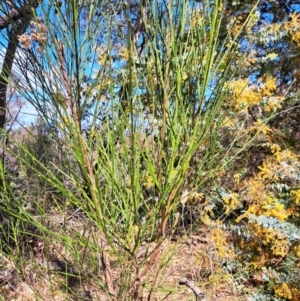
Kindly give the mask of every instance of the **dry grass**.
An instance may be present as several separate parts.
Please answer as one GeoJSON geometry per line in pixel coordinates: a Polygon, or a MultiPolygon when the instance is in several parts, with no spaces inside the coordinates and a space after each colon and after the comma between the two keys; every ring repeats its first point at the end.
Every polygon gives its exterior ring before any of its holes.
{"type": "MultiPolygon", "coordinates": [[[[74,262],[72,255],[69,251],[61,242],[38,239],[35,243],[35,250],[28,256],[20,260],[11,260],[9,256],[2,256],[2,269],[6,274],[1,279],[1,290],[2,300],[43,300],[47,301],[54,300],[58,301],[67,300],[109,300],[99,284],[104,282],[104,276],[94,271],[88,271],[88,258],[93,257],[93,252],[83,248],[78,248],[78,255],[83,256],[81,264],[85,269],[84,273],[77,273],[78,266],[73,268],[71,264],[67,265],[75,276],[66,276],[67,262],[74,262]]],[[[203,228],[193,235],[189,236],[178,235],[176,239],[164,241],[162,248],[162,261],[168,264],[161,266],[161,272],[155,290],[156,300],[195,300],[192,290],[185,286],[179,285],[179,281],[183,276],[194,282],[203,292],[207,301],[218,300],[222,301],[231,300],[246,300],[246,296],[241,296],[232,277],[223,277],[221,264],[216,262],[212,245],[209,238],[209,232],[203,228]]],[[[74,222],[64,226],[57,218],[53,218],[52,224],[47,221],[48,225],[57,231],[62,231],[69,234],[71,239],[75,240],[76,236],[89,234],[89,238],[96,244],[98,239],[96,229],[85,230],[82,222],[74,222]]],[[[142,279],[144,287],[142,300],[146,300],[147,293],[151,286],[151,272],[149,278],[142,279]]],[[[114,272],[116,279],[120,274],[120,265],[114,264],[114,272]]]]}

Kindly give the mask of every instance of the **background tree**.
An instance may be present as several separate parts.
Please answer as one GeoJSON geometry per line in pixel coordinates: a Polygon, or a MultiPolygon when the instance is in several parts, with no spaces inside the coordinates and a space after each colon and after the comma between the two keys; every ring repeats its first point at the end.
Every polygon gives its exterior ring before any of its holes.
{"type": "Polygon", "coordinates": [[[1,109],[0,120],[0,128],[3,129],[5,125],[7,112],[6,111],[7,93],[9,80],[12,70],[14,60],[19,43],[18,36],[23,34],[26,30],[29,24],[31,18],[38,4],[37,1],[14,2],[8,1],[2,1],[1,4],[0,10],[2,14],[0,18],[0,28],[2,35],[2,46],[3,48],[2,53],[4,53],[2,68],[0,76],[0,105],[1,109]],[[4,33],[6,30],[6,36],[4,33]]]}

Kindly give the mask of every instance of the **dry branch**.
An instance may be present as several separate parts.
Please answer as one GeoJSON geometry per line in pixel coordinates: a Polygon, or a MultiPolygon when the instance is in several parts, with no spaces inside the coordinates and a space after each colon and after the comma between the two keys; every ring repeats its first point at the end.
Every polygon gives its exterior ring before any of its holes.
{"type": "MultiPolygon", "coordinates": [[[[14,21],[16,21],[24,17],[26,17],[27,14],[31,14],[32,13],[32,9],[36,8],[38,5],[38,1],[34,1],[36,0],[32,1],[25,1],[25,3],[22,7],[18,8],[17,7],[13,8],[7,13],[6,13],[0,17],[0,30],[1,30],[7,27],[14,21]]],[[[5,4],[9,4],[11,2],[7,1],[4,1],[5,4]]]]}
{"type": "Polygon", "coordinates": [[[196,301],[206,301],[206,300],[202,291],[196,285],[195,287],[195,283],[192,281],[186,280],[188,279],[184,277],[179,280],[179,285],[185,285],[190,288],[193,292],[196,298],[196,301]]]}

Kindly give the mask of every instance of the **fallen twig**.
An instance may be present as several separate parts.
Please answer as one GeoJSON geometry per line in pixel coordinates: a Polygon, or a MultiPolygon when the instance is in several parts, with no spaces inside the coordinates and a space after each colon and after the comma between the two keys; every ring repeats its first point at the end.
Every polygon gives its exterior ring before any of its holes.
{"type": "Polygon", "coordinates": [[[184,277],[179,280],[179,285],[185,285],[190,288],[193,292],[196,298],[196,301],[206,301],[206,300],[202,291],[196,285],[195,287],[195,283],[192,281],[186,280],[188,279],[184,277]]]}

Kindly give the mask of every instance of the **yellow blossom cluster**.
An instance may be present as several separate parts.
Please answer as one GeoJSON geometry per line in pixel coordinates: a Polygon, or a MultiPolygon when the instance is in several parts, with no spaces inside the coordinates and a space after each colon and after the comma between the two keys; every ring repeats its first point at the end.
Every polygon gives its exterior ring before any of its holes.
{"type": "Polygon", "coordinates": [[[241,192],[241,195],[246,202],[250,204],[261,204],[262,200],[264,200],[267,196],[267,194],[265,184],[262,180],[260,176],[256,175],[255,177],[249,179],[245,179],[241,184],[241,187],[245,186],[245,190],[241,192]]]}
{"type": "MultiPolygon", "coordinates": [[[[276,89],[276,78],[268,76],[263,79],[259,79],[260,84],[254,85],[249,85],[249,80],[245,78],[238,79],[233,81],[229,83],[228,87],[232,92],[232,98],[228,100],[233,106],[235,110],[239,110],[245,107],[247,107],[260,104],[264,96],[265,97],[270,97],[276,89]]],[[[268,103],[267,110],[271,111],[281,106],[279,102],[280,98],[276,98],[272,97],[268,103]]]]}
{"type": "Polygon", "coordinates": [[[272,95],[272,94],[276,89],[277,88],[276,83],[277,79],[275,77],[267,76],[265,79],[264,83],[262,84],[260,88],[260,92],[262,96],[268,96],[272,95]]]}
{"type": "Polygon", "coordinates": [[[262,245],[266,246],[271,243],[274,239],[275,238],[275,234],[274,230],[269,228],[263,227],[260,225],[253,223],[255,224],[251,224],[251,228],[250,226],[249,229],[253,237],[254,243],[256,240],[256,242],[258,241],[263,244],[262,245]]]}
{"type": "MultiPolygon", "coordinates": [[[[289,169],[279,163],[276,159],[279,155],[280,149],[278,146],[274,145],[273,150],[274,157],[270,157],[265,160],[259,168],[259,171],[254,177],[244,181],[242,184],[245,187],[244,198],[249,204],[247,211],[236,219],[237,222],[250,215],[254,215],[258,216],[262,215],[270,217],[274,217],[281,221],[285,220],[289,217],[291,213],[285,206],[286,205],[280,203],[279,200],[266,190],[267,185],[271,183],[279,182],[279,175],[281,176],[288,175],[289,169]]],[[[294,193],[296,196],[298,194],[294,193]]]]}
{"type": "Polygon", "coordinates": [[[292,292],[287,283],[283,283],[275,285],[274,289],[275,295],[276,297],[283,298],[290,300],[292,299],[292,292]]]}
{"type": "Polygon", "coordinates": [[[212,223],[212,221],[210,217],[207,213],[203,214],[202,214],[200,218],[201,222],[206,226],[210,226],[212,223]]]}
{"type": "Polygon", "coordinates": [[[119,50],[119,55],[121,59],[127,61],[129,58],[129,51],[127,47],[121,47],[119,50]]]}
{"type": "Polygon", "coordinates": [[[265,104],[264,109],[265,112],[274,112],[281,108],[281,105],[284,99],[284,97],[274,96],[270,96],[272,97],[268,97],[267,103],[265,104]]]}
{"type": "Polygon", "coordinates": [[[281,159],[281,147],[277,144],[275,143],[271,145],[270,148],[271,151],[273,155],[279,163],[281,159]]]}
{"type": "Polygon", "coordinates": [[[265,135],[267,135],[271,133],[272,131],[262,120],[258,119],[250,128],[250,132],[256,132],[261,133],[265,135]]]}
{"type": "MultiPolygon", "coordinates": [[[[293,175],[296,171],[295,164],[298,164],[298,156],[289,150],[281,150],[281,148],[278,144],[274,143],[270,145],[270,149],[272,153],[272,156],[267,157],[258,168],[259,171],[252,177],[249,179],[245,179],[240,186],[245,188],[243,195],[244,200],[251,204],[255,204],[261,206],[265,203],[268,198],[273,197],[267,191],[268,185],[272,183],[276,183],[285,178],[293,178],[293,175]]],[[[294,199],[296,204],[300,203],[300,190],[293,190],[291,193],[292,198],[294,199]]]]}
{"type": "MultiPolygon", "coordinates": [[[[237,197],[243,204],[247,204],[244,212],[237,217],[236,221],[242,225],[246,225],[248,235],[242,238],[238,236],[233,235],[232,240],[237,248],[241,251],[240,260],[244,260],[246,255],[251,257],[250,266],[256,270],[261,270],[283,261],[291,253],[295,259],[295,266],[299,268],[300,246],[299,242],[292,241],[289,236],[289,232],[284,230],[285,225],[292,223],[299,214],[300,196],[300,192],[298,178],[300,162],[299,157],[292,148],[286,149],[281,137],[275,136],[267,130],[265,131],[266,139],[262,143],[265,154],[262,158],[259,153],[256,154],[259,164],[245,176],[241,178],[239,175],[244,173],[234,173],[232,181],[238,193],[237,197]],[[271,222],[275,220],[263,218],[268,217],[276,218],[278,224],[282,223],[282,228],[274,226],[271,222]],[[245,217],[249,221],[245,223],[240,223],[245,217]],[[264,217],[259,219],[255,223],[256,217],[264,217]]],[[[274,295],[278,298],[284,298],[287,300],[300,300],[300,291],[294,287],[292,282],[276,284],[274,288],[274,295]]],[[[276,277],[275,282],[279,280],[276,277]]]]}
{"type": "Polygon", "coordinates": [[[228,244],[227,239],[228,234],[217,225],[216,227],[212,229],[210,234],[211,238],[216,254],[219,258],[232,258],[234,255],[234,253],[230,245],[228,244]]]}
{"type": "Polygon", "coordinates": [[[239,195],[236,193],[232,193],[227,195],[222,196],[223,204],[225,209],[225,213],[226,215],[230,213],[233,210],[237,209],[240,204],[239,195]]]}
{"type": "Polygon", "coordinates": [[[278,181],[278,172],[276,164],[275,167],[272,160],[273,159],[268,158],[263,162],[261,166],[258,167],[259,171],[259,176],[264,180],[268,180],[272,182],[274,182],[278,181]]]}
{"type": "Polygon", "coordinates": [[[273,289],[276,297],[282,298],[293,301],[297,301],[300,300],[300,291],[296,288],[292,287],[287,283],[279,283],[281,284],[276,284],[273,289]]]}
{"type": "MultiPolygon", "coordinates": [[[[266,255],[261,249],[260,252],[258,252],[252,257],[251,266],[255,269],[259,269],[265,266],[267,263],[269,259],[266,255]]],[[[262,248],[258,248],[260,249],[262,248]]]]}
{"type": "Polygon", "coordinates": [[[300,47],[300,31],[297,31],[294,35],[293,33],[292,40],[298,45],[296,46],[300,47]]]}
{"type": "Polygon", "coordinates": [[[209,227],[216,225],[216,223],[213,219],[214,215],[214,213],[211,206],[209,205],[210,201],[210,199],[203,199],[203,201],[201,205],[201,214],[200,219],[202,223],[206,226],[211,226],[209,227]]]}
{"type": "Polygon", "coordinates": [[[298,13],[295,12],[290,15],[290,20],[284,23],[284,28],[290,35],[292,39],[292,41],[294,41],[299,48],[300,46],[300,13],[296,14],[298,13]]]}
{"type": "Polygon", "coordinates": [[[300,203],[300,189],[296,189],[298,190],[292,190],[291,192],[291,196],[295,203],[295,204],[299,205],[300,203]]]}
{"type": "Polygon", "coordinates": [[[232,274],[222,268],[216,268],[218,269],[214,270],[214,273],[210,275],[209,280],[209,282],[212,284],[212,288],[218,289],[219,290],[223,288],[228,288],[228,285],[232,285],[234,282],[234,278],[232,274]]]}
{"type": "Polygon", "coordinates": [[[260,94],[257,90],[256,92],[252,87],[249,87],[247,79],[238,79],[229,83],[229,89],[232,91],[235,104],[234,106],[236,110],[238,110],[242,107],[246,107],[251,105],[255,105],[259,104],[261,100],[260,94]]]}
{"type": "Polygon", "coordinates": [[[191,194],[190,194],[187,200],[187,204],[199,204],[200,202],[205,200],[205,195],[202,193],[193,193],[191,194]]]}
{"type": "Polygon", "coordinates": [[[285,236],[281,233],[280,233],[276,235],[276,239],[273,240],[271,248],[272,253],[276,256],[278,256],[283,257],[287,255],[290,247],[289,242],[285,236]]]}
{"type": "Polygon", "coordinates": [[[284,205],[279,203],[277,199],[271,198],[273,197],[268,196],[262,204],[263,205],[261,207],[263,211],[262,214],[268,217],[274,217],[281,221],[282,221],[286,220],[289,216],[289,212],[286,210],[284,205]]]}
{"type": "Polygon", "coordinates": [[[299,243],[295,245],[292,247],[292,249],[295,255],[299,258],[300,258],[300,244],[299,243]]]}
{"type": "Polygon", "coordinates": [[[251,266],[255,269],[259,269],[269,264],[274,258],[283,257],[287,255],[291,248],[289,241],[284,233],[267,227],[264,227],[255,223],[251,223],[248,228],[251,239],[247,240],[243,239],[235,241],[236,246],[240,249],[249,254],[252,254],[251,261],[251,266]]]}

